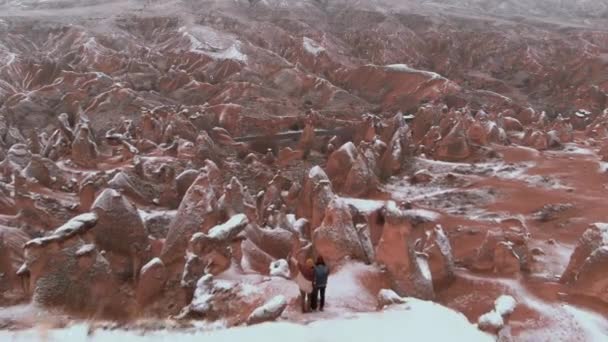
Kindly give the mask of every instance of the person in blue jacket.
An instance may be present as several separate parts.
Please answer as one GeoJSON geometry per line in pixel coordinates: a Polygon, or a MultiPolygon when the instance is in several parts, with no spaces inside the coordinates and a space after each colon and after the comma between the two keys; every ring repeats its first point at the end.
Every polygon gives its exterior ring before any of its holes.
{"type": "MultiPolygon", "coordinates": [[[[313,297],[318,300],[320,312],[324,310],[325,298],[325,292],[327,284],[329,273],[329,269],[326,265],[322,256],[318,256],[315,265],[314,270],[313,293],[313,297]]],[[[317,302],[315,299],[313,302],[317,302]]]]}

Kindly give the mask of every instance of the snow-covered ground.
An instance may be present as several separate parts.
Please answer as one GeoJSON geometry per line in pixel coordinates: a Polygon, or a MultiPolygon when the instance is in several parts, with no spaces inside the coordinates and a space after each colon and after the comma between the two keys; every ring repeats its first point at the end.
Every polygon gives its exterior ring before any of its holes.
{"type": "MultiPolygon", "coordinates": [[[[470,274],[461,274],[471,280],[499,284],[504,287],[506,293],[510,294],[517,303],[541,315],[543,319],[543,325],[530,325],[518,335],[518,341],[573,341],[571,336],[577,336],[576,341],[603,342],[608,340],[608,320],[596,313],[564,303],[547,302],[531,293],[515,279],[501,278],[487,278],[470,274]]],[[[498,310],[510,309],[512,302],[503,298],[495,304],[498,310]]]]}
{"type": "Polygon", "coordinates": [[[385,342],[398,341],[441,341],[462,342],[493,341],[494,337],[480,331],[461,314],[435,303],[407,297],[406,303],[377,313],[356,314],[349,318],[340,318],[317,321],[307,325],[283,322],[267,323],[253,326],[203,332],[187,332],[163,330],[144,333],[136,330],[96,330],[90,333],[88,325],[78,324],[62,329],[50,330],[0,331],[0,341],[59,341],[63,342],[82,341],[209,341],[220,342],[243,341],[255,342],[259,341],[270,342],[336,342],[341,341],[358,342],[381,341],[385,342]],[[441,327],[437,328],[437,322],[441,322],[441,327]]]}

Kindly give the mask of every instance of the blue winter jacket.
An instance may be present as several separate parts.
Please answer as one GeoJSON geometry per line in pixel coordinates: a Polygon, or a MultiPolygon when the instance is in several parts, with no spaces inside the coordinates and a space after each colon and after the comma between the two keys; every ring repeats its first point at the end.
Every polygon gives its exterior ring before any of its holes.
{"type": "Polygon", "coordinates": [[[321,264],[319,265],[315,265],[314,270],[314,283],[316,287],[326,287],[329,273],[329,268],[325,265],[321,264]]]}

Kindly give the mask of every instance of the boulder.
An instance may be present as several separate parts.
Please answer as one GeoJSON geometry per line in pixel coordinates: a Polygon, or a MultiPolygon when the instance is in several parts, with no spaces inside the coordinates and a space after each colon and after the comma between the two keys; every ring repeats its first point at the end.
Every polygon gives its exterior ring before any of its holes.
{"type": "Polygon", "coordinates": [[[0,273],[4,275],[0,285],[0,289],[2,292],[20,288],[22,284],[16,273],[24,261],[24,253],[23,246],[30,238],[20,229],[10,227],[0,226],[0,273]]]}
{"type": "Polygon", "coordinates": [[[387,207],[384,216],[384,226],[382,230],[382,235],[376,247],[376,262],[384,267],[392,284],[392,288],[399,296],[412,296],[425,299],[430,299],[434,298],[432,279],[427,275],[423,274],[423,270],[417,259],[414,243],[416,239],[413,233],[413,229],[409,222],[400,209],[393,207],[387,207]]]}
{"type": "Polygon", "coordinates": [[[138,212],[136,207],[117,191],[112,189],[105,189],[97,198],[93,204],[91,209],[98,217],[98,222],[92,232],[95,238],[96,244],[101,248],[107,251],[123,257],[127,257],[131,263],[131,268],[124,271],[131,273],[136,280],[140,267],[148,260],[149,250],[149,242],[147,233],[142,220],[138,212]]]}
{"type": "Polygon", "coordinates": [[[350,170],[355,163],[357,159],[358,152],[355,145],[351,142],[347,142],[329,156],[326,166],[327,175],[334,185],[339,189],[342,187],[345,182],[350,170]]]}
{"type": "Polygon", "coordinates": [[[428,256],[428,264],[432,277],[434,288],[435,290],[449,285],[454,280],[455,272],[454,257],[453,257],[451,245],[448,237],[443,228],[438,224],[432,231],[430,239],[426,241],[430,243],[423,250],[428,256]]]}
{"type": "Polygon", "coordinates": [[[190,169],[184,171],[177,176],[176,181],[178,197],[181,200],[184,196],[186,192],[198,176],[200,173],[198,170],[190,169]]]}
{"type": "MultiPolygon", "coordinates": [[[[569,263],[561,277],[561,283],[572,284],[578,282],[579,274],[589,260],[592,254],[608,244],[608,224],[602,223],[595,223],[590,226],[582,235],[579,239],[572,255],[571,255],[569,263]]],[[[601,260],[602,252],[598,252],[593,262],[588,266],[591,266],[598,261],[601,260]]]]}
{"type": "Polygon", "coordinates": [[[354,224],[350,209],[344,202],[337,198],[329,202],[322,224],[313,232],[313,243],[317,252],[324,257],[325,261],[330,265],[334,265],[347,258],[358,260],[368,263],[372,262],[369,257],[367,251],[372,248],[369,236],[369,231],[358,231],[354,224]]]}
{"type": "Polygon", "coordinates": [[[488,271],[506,275],[511,275],[523,271],[529,271],[532,257],[527,243],[527,239],[523,234],[513,233],[508,234],[500,230],[488,230],[482,244],[479,248],[473,262],[472,268],[477,271],[486,272],[488,271]]]}
{"type": "Polygon", "coordinates": [[[400,296],[392,290],[388,289],[383,289],[381,290],[380,290],[377,297],[378,301],[378,305],[380,309],[391,305],[397,305],[406,303],[406,299],[400,296]]]}
{"type": "Polygon", "coordinates": [[[255,309],[249,316],[247,320],[247,325],[252,325],[275,320],[280,317],[283,312],[287,306],[287,301],[285,297],[281,295],[278,295],[268,301],[261,306],[255,309]]]}
{"type": "Polygon", "coordinates": [[[29,289],[33,295],[34,302],[44,306],[65,308],[71,311],[82,313],[110,313],[124,312],[125,308],[120,306],[120,293],[114,291],[118,285],[114,283],[109,262],[102,255],[92,242],[92,237],[88,236],[91,229],[95,226],[97,219],[96,214],[88,213],[76,217],[54,231],[48,236],[31,240],[25,244],[25,259],[22,274],[28,273],[29,279],[29,289]]]}
{"type": "Polygon", "coordinates": [[[22,172],[22,175],[27,178],[36,180],[40,184],[48,188],[59,189],[66,184],[65,180],[63,179],[61,171],[54,162],[46,158],[41,157],[38,155],[32,155],[29,163],[22,172]]]}
{"type": "Polygon", "coordinates": [[[86,167],[95,167],[97,160],[99,154],[97,146],[93,139],[92,139],[90,130],[87,124],[82,124],[77,132],[71,147],[72,150],[71,155],[73,161],[77,164],[86,167]]]}
{"type": "MultiPolygon", "coordinates": [[[[327,187],[328,183],[331,188],[331,183],[327,175],[320,166],[316,166],[310,169],[303,182],[302,187],[298,193],[298,198],[295,216],[312,220],[314,210],[314,204],[317,200],[313,195],[315,188],[322,183],[327,187]]],[[[318,195],[323,195],[321,200],[329,194],[323,192],[319,192],[318,195]]],[[[321,212],[314,213],[317,217],[323,217],[321,212]]]]}
{"type": "Polygon", "coordinates": [[[184,317],[203,318],[207,321],[211,321],[222,320],[230,326],[235,324],[244,323],[246,315],[252,310],[250,302],[246,292],[253,292],[250,288],[245,289],[245,286],[250,287],[252,286],[239,282],[216,279],[210,274],[207,274],[198,279],[191,303],[183,309],[179,317],[184,317]],[[236,322],[229,322],[235,320],[236,317],[236,322]]]}
{"type": "Polygon", "coordinates": [[[468,158],[472,153],[467,136],[466,136],[462,122],[457,122],[451,129],[447,135],[445,135],[438,143],[434,155],[436,159],[448,161],[459,161],[468,158]]]}
{"type": "Polygon", "coordinates": [[[506,132],[511,132],[515,131],[519,132],[523,131],[523,126],[521,122],[515,118],[511,117],[504,117],[500,120],[502,121],[502,125],[506,132]]]}
{"type": "Polygon", "coordinates": [[[364,197],[377,187],[378,181],[373,171],[373,165],[369,165],[369,160],[361,153],[359,153],[346,178],[344,185],[341,190],[346,195],[353,197],[364,197]]]}
{"type": "Polygon", "coordinates": [[[608,224],[604,223],[594,223],[582,234],[578,241],[575,249],[570,259],[570,263],[564,273],[562,280],[566,282],[575,278],[576,270],[580,268],[585,259],[589,257],[590,254],[598,248],[608,244],[608,224]]]}
{"type": "Polygon", "coordinates": [[[604,303],[608,303],[608,277],[605,273],[606,267],[608,267],[608,245],[605,244],[594,250],[584,262],[580,269],[578,271],[575,280],[570,283],[570,292],[598,299],[604,303]]]}
{"type": "Polygon", "coordinates": [[[402,170],[407,159],[411,154],[409,146],[409,129],[406,124],[405,126],[399,127],[390,140],[379,162],[379,174],[382,179],[386,179],[402,170]]]}
{"type": "Polygon", "coordinates": [[[141,268],[139,281],[136,290],[136,298],[139,305],[144,306],[148,304],[158,296],[162,291],[165,285],[168,276],[166,268],[163,263],[159,258],[153,258],[141,268]]]}
{"type": "Polygon", "coordinates": [[[293,248],[293,246],[297,237],[294,232],[281,228],[260,227],[256,225],[252,225],[247,228],[246,232],[247,238],[263,251],[275,259],[282,259],[287,258],[293,248]]]}
{"type": "Polygon", "coordinates": [[[255,222],[258,220],[256,202],[249,192],[236,177],[232,177],[229,183],[225,186],[223,195],[220,200],[223,208],[228,216],[231,216],[242,213],[246,214],[248,218],[251,222],[255,222]]]}
{"type": "Polygon", "coordinates": [[[241,234],[249,223],[247,217],[243,214],[239,214],[234,216],[224,223],[211,228],[207,233],[198,232],[193,234],[189,242],[188,251],[188,255],[191,253],[200,258],[205,267],[206,273],[218,274],[229,268],[232,263],[233,257],[238,264],[241,260],[240,249],[240,245],[243,238],[241,234]]]}
{"type": "Polygon", "coordinates": [[[269,267],[269,274],[272,276],[277,277],[281,277],[286,279],[290,279],[291,278],[291,274],[290,269],[288,262],[284,259],[280,259],[271,263],[269,267]]]}
{"type": "Polygon", "coordinates": [[[201,173],[192,184],[186,193],[177,211],[176,217],[173,220],[170,225],[165,244],[161,253],[161,258],[166,265],[179,261],[182,262],[190,239],[194,233],[199,232],[205,233],[214,226],[219,223],[220,215],[216,193],[212,184],[212,179],[211,172],[207,171],[201,173]]]}

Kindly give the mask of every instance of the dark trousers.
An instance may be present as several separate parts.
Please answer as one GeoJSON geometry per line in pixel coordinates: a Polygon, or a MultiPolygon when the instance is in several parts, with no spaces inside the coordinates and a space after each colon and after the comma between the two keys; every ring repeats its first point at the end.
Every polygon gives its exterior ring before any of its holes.
{"type": "Polygon", "coordinates": [[[322,311],[324,307],[325,301],[325,287],[316,287],[313,289],[313,293],[311,297],[311,306],[313,310],[316,310],[317,306],[317,301],[319,304],[319,309],[322,311]]]}
{"type": "Polygon", "coordinates": [[[317,292],[316,288],[313,288],[313,290],[309,295],[310,304],[310,308],[313,310],[316,310],[317,308],[317,301],[318,303],[317,296],[317,292]]]}

